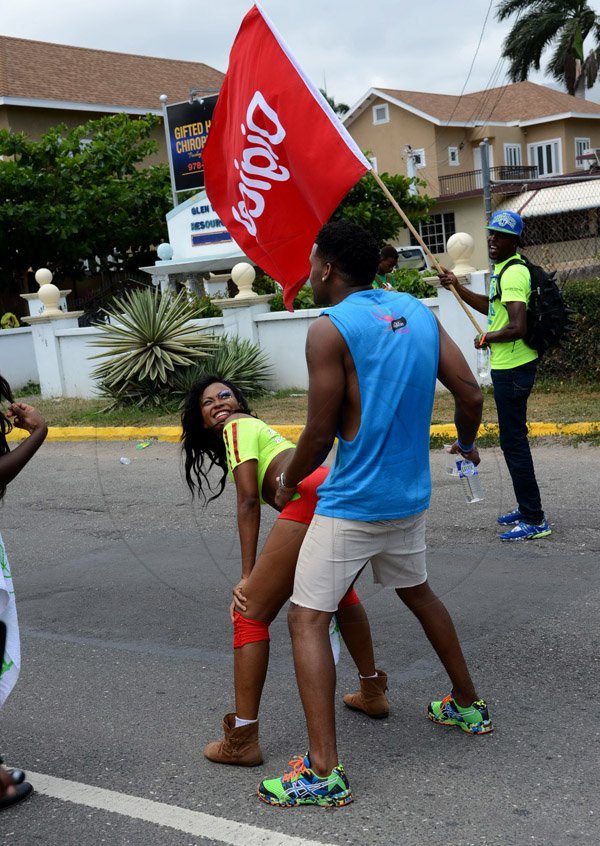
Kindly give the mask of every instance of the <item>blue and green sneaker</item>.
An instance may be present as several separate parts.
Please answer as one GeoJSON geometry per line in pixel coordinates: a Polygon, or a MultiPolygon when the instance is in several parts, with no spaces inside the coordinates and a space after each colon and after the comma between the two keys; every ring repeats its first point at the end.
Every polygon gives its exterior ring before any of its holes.
{"type": "Polygon", "coordinates": [[[530,524],[521,520],[510,530],[505,532],[500,535],[500,540],[512,542],[547,537],[552,533],[548,522],[545,518],[541,524],[530,524]]]}
{"type": "Polygon", "coordinates": [[[503,526],[512,525],[516,524],[521,521],[522,517],[518,506],[516,506],[514,510],[502,515],[497,518],[497,523],[503,526]]]}
{"type": "Polygon", "coordinates": [[[353,801],[347,778],[342,765],[338,764],[328,776],[319,776],[311,768],[308,754],[304,756],[299,756],[289,761],[293,769],[281,777],[262,781],[257,788],[257,793],[260,799],[267,804],[279,807],[294,807],[302,805],[315,805],[327,807],[333,807],[347,805],[353,801]]]}
{"type": "Polygon", "coordinates": [[[486,702],[482,699],[474,701],[471,705],[465,708],[458,705],[453,698],[452,693],[439,701],[434,701],[429,704],[427,717],[434,723],[447,726],[456,726],[465,732],[478,735],[493,732],[493,727],[486,702]]]}

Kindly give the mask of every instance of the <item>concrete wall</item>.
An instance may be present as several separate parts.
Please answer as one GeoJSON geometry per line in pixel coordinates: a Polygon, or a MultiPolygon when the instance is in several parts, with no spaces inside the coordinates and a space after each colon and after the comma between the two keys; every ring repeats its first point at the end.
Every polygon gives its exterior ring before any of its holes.
{"type": "MultiPolygon", "coordinates": [[[[92,398],[98,395],[97,385],[91,374],[95,367],[102,363],[102,359],[91,358],[103,350],[93,345],[93,341],[103,335],[102,328],[87,327],[81,328],[57,329],[55,333],[57,337],[62,368],[62,379],[64,387],[64,396],[86,398],[92,398]]],[[[219,335],[223,333],[223,318],[211,318],[192,322],[199,331],[219,335]]],[[[0,357],[3,349],[0,345],[0,357]]]]}
{"type": "Polygon", "coordinates": [[[32,334],[31,328],[0,329],[0,373],[8,382],[13,390],[18,390],[29,382],[39,383],[38,369],[34,353],[32,334]]]}
{"type": "MultiPolygon", "coordinates": [[[[16,389],[29,381],[40,382],[43,396],[56,396],[92,398],[98,395],[97,385],[90,374],[101,361],[91,358],[101,350],[92,343],[104,334],[101,328],[78,328],[67,320],[50,320],[36,323],[26,329],[0,331],[0,371],[16,389]],[[36,367],[36,354],[43,358],[36,367]],[[33,343],[33,334],[38,340],[33,343]]],[[[268,302],[254,303],[251,299],[248,307],[227,308],[223,317],[194,321],[193,325],[200,331],[217,335],[237,335],[259,345],[272,365],[273,375],[270,387],[274,389],[295,388],[306,389],[309,383],[305,359],[305,343],[309,326],[319,315],[321,310],[317,308],[290,314],[286,312],[268,312],[268,302]]],[[[475,371],[474,328],[453,296],[443,289],[439,289],[437,297],[423,300],[462,349],[471,367],[475,371]]],[[[485,272],[472,273],[470,284],[479,293],[485,292],[485,272]]],[[[479,315],[480,326],[486,319],[479,315]]]]}
{"type": "Polygon", "coordinates": [[[58,341],[64,386],[64,395],[68,397],[93,398],[98,395],[95,381],[91,377],[91,370],[101,362],[99,361],[90,361],[90,356],[102,351],[90,345],[93,340],[103,335],[103,330],[91,327],[57,330],[56,335],[58,341]]]}
{"type": "Polygon", "coordinates": [[[320,308],[299,311],[292,314],[285,312],[269,312],[256,317],[256,326],[259,344],[275,367],[276,377],[273,385],[273,389],[298,388],[304,389],[308,387],[308,376],[305,358],[305,344],[309,325],[322,313],[320,308]]]}

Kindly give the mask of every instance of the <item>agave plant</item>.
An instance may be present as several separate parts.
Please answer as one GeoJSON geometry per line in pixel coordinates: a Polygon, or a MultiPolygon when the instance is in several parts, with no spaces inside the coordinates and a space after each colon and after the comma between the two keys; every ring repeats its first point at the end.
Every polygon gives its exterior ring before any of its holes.
{"type": "Polygon", "coordinates": [[[102,393],[111,399],[111,405],[133,403],[141,406],[149,402],[163,406],[170,395],[172,380],[200,359],[215,350],[218,340],[213,336],[199,333],[187,322],[199,316],[198,307],[190,302],[184,290],[177,297],[161,296],[157,289],[146,289],[130,292],[123,297],[115,297],[111,308],[103,310],[112,320],[107,324],[98,324],[103,330],[103,336],[91,343],[106,350],[91,357],[107,359],[91,373],[99,382],[102,393]]]}
{"type": "Polygon", "coordinates": [[[218,346],[206,357],[176,375],[172,383],[172,397],[178,399],[180,406],[194,384],[206,375],[214,374],[234,383],[247,395],[256,395],[265,391],[265,383],[272,377],[272,368],[265,353],[256,345],[249,341],[224,335],[218,339],[218,346]]]}

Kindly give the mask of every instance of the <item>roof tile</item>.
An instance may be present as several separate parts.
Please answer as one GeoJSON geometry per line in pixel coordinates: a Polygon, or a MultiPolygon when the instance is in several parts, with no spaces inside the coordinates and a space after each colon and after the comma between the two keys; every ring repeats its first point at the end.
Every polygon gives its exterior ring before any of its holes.
{"type": "Polygon", "coordinates": [[[443,122],[469,123],[474,122],[508,122],[534,120],[552,115],[575,112],[583,114],[600,115],[600,104],[531,82],[525,81],[491,89],[458,96],[379,88],[381,92],[443,122]]]}
{"type": "Polygon", "coordinates": [[[223,73],[205,64],[128,54],[0,36],[0,96],[117,106],[123,108],[160,108],[159,96],[167,93],[170,103],[188,99],[190,87],[214,91],[220,87],[224,77],[223,73]]]}

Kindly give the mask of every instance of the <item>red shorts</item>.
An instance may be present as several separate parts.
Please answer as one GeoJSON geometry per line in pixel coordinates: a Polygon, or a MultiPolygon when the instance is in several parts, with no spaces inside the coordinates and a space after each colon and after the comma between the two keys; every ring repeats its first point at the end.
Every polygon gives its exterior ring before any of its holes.
{"type": "Polygon", "coordinates": [[[297,498],[289,501],[280,513],[278,519],[290,520],[308,525],[310,524],[318,501],[316,490],[323,483],[329,472],[329,468],[323,467],[319,467],[303,480],[297,487],[297,498]]]}

